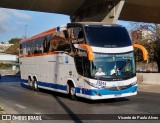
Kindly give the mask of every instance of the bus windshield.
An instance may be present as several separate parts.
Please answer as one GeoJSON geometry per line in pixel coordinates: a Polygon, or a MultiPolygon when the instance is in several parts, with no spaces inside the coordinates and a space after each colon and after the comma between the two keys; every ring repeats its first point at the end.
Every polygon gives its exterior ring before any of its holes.
{"type": "Polygon", "coordinates": [[[132,45],[129,35],[127,31],[124,27],[118,26],[85,26],[84,29],[85,27],[86,39],[87,41],[90,46],[101,47],[110,48],[123,47],[130,46],[132,45]]]}
{"type": "Polygon", "coordinates": [[[122,54],[108,54],[94,53],[94,61],[92,62],[91,69],[91,75],[93,78],[97,78],[103,80],[109,79],[116,80],[123,80],[128,79],[136,75],[135,71],[134,54],[132,51],[132,53],[122,54]]]}

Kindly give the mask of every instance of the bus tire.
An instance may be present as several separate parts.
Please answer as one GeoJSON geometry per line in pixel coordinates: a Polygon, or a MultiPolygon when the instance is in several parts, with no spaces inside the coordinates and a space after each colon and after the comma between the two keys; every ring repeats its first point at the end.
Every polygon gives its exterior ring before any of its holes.
{"type": "Polygon", "coordinates": [[[74,86],[73,85],[69,85],[69,98],[72,100],[76,100],[76,91],[74,86]]]}
{"type": "Polygon", "coordinates": [[[35,78],[33,82],[34,91],[39,91],[38,84],[37,85],[37,80],[35,78]]]}
{"type": "Polygon", "coordinates": [[[31,90],[33,90],[33,82],[31,78],[32,77],[28,77],[28,84],[31,90]]]}

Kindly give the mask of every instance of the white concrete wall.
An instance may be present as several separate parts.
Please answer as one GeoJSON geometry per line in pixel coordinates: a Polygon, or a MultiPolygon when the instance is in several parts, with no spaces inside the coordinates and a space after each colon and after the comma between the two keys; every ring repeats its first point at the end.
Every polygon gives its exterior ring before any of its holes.
{"type": "Polygon", "coordinates": [[[160,73],[137,73],[138,82],[141,83],[151,84],[155,84],[160,85],[160,73]]]}

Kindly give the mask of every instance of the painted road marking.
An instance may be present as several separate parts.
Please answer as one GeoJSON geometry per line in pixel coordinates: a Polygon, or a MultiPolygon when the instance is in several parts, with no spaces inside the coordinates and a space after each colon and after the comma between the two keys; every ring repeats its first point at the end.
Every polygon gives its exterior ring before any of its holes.
{"type": "Polygon", "coordinates": [[[43,114],[41,113],[37,113],[39,112],[35,113],[33,114],[43,114]]]}
{"type": "Polygon", "coordinates": [[[20,108],[25,109],[26,107],[19,104],[14,105],[20,108]]]}

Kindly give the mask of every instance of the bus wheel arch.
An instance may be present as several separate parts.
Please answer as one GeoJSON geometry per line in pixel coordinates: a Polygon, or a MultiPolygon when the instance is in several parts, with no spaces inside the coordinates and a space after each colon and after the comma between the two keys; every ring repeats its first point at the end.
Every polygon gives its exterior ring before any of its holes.
{"type": "Polygon", "coordinates": [[[76,88],[74,87],[76,87],[73,81],[72,80],[68,80],[67,83],[67,92],[69,96],[70,99],[75,100],[76,100],[76,88]]]}

